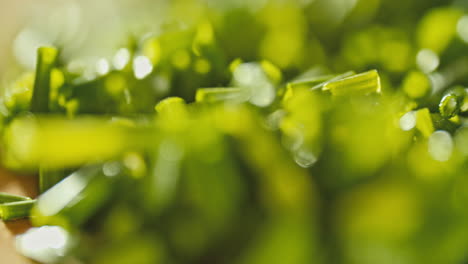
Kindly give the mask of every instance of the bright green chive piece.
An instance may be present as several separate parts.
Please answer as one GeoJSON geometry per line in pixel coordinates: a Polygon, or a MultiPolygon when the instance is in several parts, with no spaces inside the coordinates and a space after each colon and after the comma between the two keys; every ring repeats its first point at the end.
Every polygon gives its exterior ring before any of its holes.
{"type": "Polygon", "coordinates": [[[306,78],[302,78],[288,83],[288,86],[294,89],[294,88],[299,87],[315,87],[318,85],[328,81],[334,78],[334,76],[332,75],[320,75],[322,76],[317,76],[306,78]]]}
{"type": "Polygon", "coordinates": [[[177,107],[185,107],[186,103],[185,103],[184,99],[183,99],[179,97],[169,97],[159,102],[155,107],[156,112],[160,113],[170,111],[172,108],[177,107]]]}
{"type": "Polygon", "coordinates": [[[295,90],[302,88],[313,90],[321,90],[327,83],[339,80],[356,74],[354,71],[349,71],[342,74],[336,75],[322,75],[310,77],[301,77],[291,82],[286,85],[286,89],[283,96],[283,100],[285,101],[293,96],[295,90]]]}
{"type": "Polygon", "coordinates": [[[329,83],[341,80],[352,76],[357,74],[353,71],[349,71],[344,73],[336,75],[331,78],[319,83],[312,87],[311,90],[326,89],[323,87],[329,83]]]}
{"type": "Polygon", "coordinates": [[[332,94],[336,96],[354,94],[365,94],[375,92],[380,93],[381,89],[380,78],[376,70],[373,70],[335,81],[331,81],[325,84],[322,89],[325,90],[329,90],[332,94]]]}
{"type": "Polygon", "coordinates": [[[210,103],[228,101],[241,102],[249,100],[250,94],[249,90],[245,88],[199,88],[196,93],[196,102],[206,102],[210,103]]]}
{"type": "Polygon", "coordinates": [[[21,201],[32,200],[28,197],[22,196],[10,194],[2,192],[0,192],[0,204],[5,203],[21,201]]]}
{"type": "Polygon", "coordinates": [[[417,111],[416,112],[416,128],[422,133],[424,137],[428,138],[434,131],[434,126],[429,110],[430,109],[424,108],[417,111]]]}
{"type": "Polygon", "coordinates": [[[58,50],[52,47],[42,47],[38,49],[37,55],[37,59],[36,72],[31,103],[31,111],[38,113],[44,113],[49,111],[50,84],[51,77],[51,73],[55,65],[57,58],[58,50]]]}
{"type": "Polygon", "coordinates": [[[0,204],[0,217],[5,221],[11,220],[28,217],[30,213],[31,208],[32,208],[36,201],[34,200],[27,200],[23,201],[19,201],[0,204]]]}
{"type": "Polygon", "coordinates": [[[38,116],[34,118],[17,118],[4,130],[5,143],[4,148],[5,152],[4,159],[14,166],[35,168],[40,165],[48,169],[56,169],[77,166],[87,162],[111,159],[126,150],[132,150],[154,146],[148,143],[148,138],[152,138],[155,132],[153,128],[144,126],[130,127],[117,123],[111,123],[105,118],[98,118],[84,117],[71,120],[60,117],[44,117],[38,116]]]}

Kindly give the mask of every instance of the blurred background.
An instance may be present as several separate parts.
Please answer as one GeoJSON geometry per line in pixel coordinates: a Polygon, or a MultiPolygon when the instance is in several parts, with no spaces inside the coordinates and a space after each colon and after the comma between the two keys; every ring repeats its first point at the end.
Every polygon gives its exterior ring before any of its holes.
{"type": "MultiPolygon", "coordinates": [[[[81,240],[66,263],[129,263],[132,257],[142,263],[209,263],[288,264],[331,263],[357,264],[468,263],[468,194],[468,135],[466,112],[446,116],[438,110],[441,98],[456,85],[468,86],[468,1],[460,0],[203,0],[150,1],[146,0],[22,0],[12,1],[0,0],[0,73],[3,91],[22,73],[35,70],[37,47],[51,45],[60,48],[60,70],[70,75],[72,80],[62,87],[76,89],[74,75],[77,71],[92,89],[105,87],[99,81],[117,76],[130,87],[103,92],[104,99],[114,103],[114,108],[89,103],[94,99],[78,93],[65,99],[80,101],[82,109],[72,114],[117,115],[154,114],[154,104],[169,96],[178,96],[193,103],[197,88],[236,85],[252,86],[260,80],[281,99],[261,98],[245,108],[200,110],[188,111],[176,104],[176,111],[158,112],[163,139],[151,151],[129,155],[149,168],[145,175],[109,183],[97,182],[88,193],[97,207],[86,205],[58,213],[59,217],[46,219],[44,223],[61,226],[81,240]],[[333,99],[298,89],[287,101],[283,84],[304,78],[329,76],[348,71],[361,72],[378,69],[383,97],[356,97],[333,99]],[[125,105],[123,91],[142,88],[142,94],[133,94],[137,106],[125,105]],[[91,191],[110,185],[121,194],[110,190],[101,197],[90,195],[91,191]],[[130,57],[142,58],[142,74],[130,57]],[[166,174],[166,185],[150,185],[166,174]],[[89,213],[77,224],[74,216],[89,213]],[[170,182],[169,177],[180,179],[180,183],[170,182]]],[[[71,172],[80,163],[68,155],[73,164],[59,164],[71,172]]],[[[105,135],[113,135],[109,127],[104,127],[105,135]]]]}

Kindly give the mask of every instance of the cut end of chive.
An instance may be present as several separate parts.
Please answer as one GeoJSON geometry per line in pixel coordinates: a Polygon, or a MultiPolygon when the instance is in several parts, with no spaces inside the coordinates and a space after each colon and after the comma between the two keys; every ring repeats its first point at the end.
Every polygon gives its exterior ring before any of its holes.
{"type": "Polygon", "coordinates": [[[460,110],[457,98],[454,94],[451,94],[444,96],[439,105],[439,109],[442,116],[446,118],[450,118],[456,115],[459,111],[460,110]]]}
{"type": "Polygon", "coordinates": [[[380,78],[377,70],[372,70],[367,72],[355,75],[335,81],[331,81],[327,83],[323,86],[322,90],[326,91],[326,90],[330,91],[333,95],[338,96],[356,94],[380,93],[381,91],[381,87],[380,78]]]}
{"type": "Polygon", "coordinates": [[[40,112],[44,113],[49,111],[50,84],[51,77],[51,73],[57,59],[58,51],[56,48],[50,47],[39,47],[37,57],[36,74],[34,84],[33,94],[31,100],[31,112],[40,112]]]}
{"type": "Polygon", "coordinates": [[[250,96],[248,89],[244,88],[239,88],[233,87],[235,88],[201,88],[197,90],[196,95],[196,102],[206,102],[210,103],[227,101],[236,102],[243,102],[248,100],[250,96]]]}
{"type": "Polygon", "coordinates": [[[38,50],[38,56],[42,62],[42,63],[47,64],[52,64],[56,61],[58,54],[58,50],[54,47],[39,47],[38,50]]]}

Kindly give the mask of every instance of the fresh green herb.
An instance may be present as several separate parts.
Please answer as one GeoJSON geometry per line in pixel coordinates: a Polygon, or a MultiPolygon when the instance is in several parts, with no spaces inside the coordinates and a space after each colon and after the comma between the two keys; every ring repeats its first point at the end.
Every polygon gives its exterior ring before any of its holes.
{"type": "Polygon", "coordinates": [[[244,88],[199,88],[196,93],[196,102],[205,102],[210,103],[224,101],[232,101],[243,102],[248,100],[250,96],[248,90],[244,88]]]}
{"type": "Polygon", "coordinates": [[[0,204],[4,203],[20,201],[31,200],[29,197],[22,196],[10,194],[8,193],[0,192],[0,204]]]}
{"type": "Polygon", "coordinates": [[[465,106],[467,99],[466,100],[467,95],[467,91],[462,87],[458,87],[454,89],[453,89],[442,98],[439,105],[439,110],[442,116],[446,118],[450,118],[453,117],[461,112],[467,111],[465,110],[466,106],[465,106]]]}
{"type": "Polygon", "coordinates": [[[21,218],[29,217],[30,212],[36,201],[34,200],[25,200],[23,201],[19,201],[4,203],[0,204],[0,218],[4,220],[4,221],[8,221],[21,218]]]}
{"type": "Polygon", "coordinates": [[[37,59],[36,72],[34,84],[33,92],[31,100],[31,111],[37,113],[44,113],[49,112],[49,102],[51,87],[51,74],[54,67],[57,59],[58,53],[57,49],[50,47],[40,47],[37,52],[37,59]]]}
{"type": "Polygon", "coordinates": [[[334,95],[339,95],[360,94],[365,94],[373,92],[380,93],[381,89],[380,78],[376,70],[371,71],[355,75],[341,79],[337,80],[333,80],[325,84],[322,89],[325,91],[330,91],[334,95]]]}
{"type": "MultiPolygon", "coordinates": [[[[311,263],[465,263],[468,255],[467,170],[468,84],[468,18],[463,1],[418,0],[300,1],[167,1],[158,4],[143,0],[134,6],[140,12],[126,14],[116,28],[105,22],[106,35],[101,34],[101,25],[95,23],[83,32],[74,27],[86,24],[88,12],[78,12],[83,19],[75,19],[76,4],[59,11],[71,17],[70,24],[51,15],[58,23],[28,27],[17,38],[14,54],[25,67],[30,64],[27,47],[36,46],[36,40],[55,40],[58,48],[39,47],[35,70],[20,75],[16,81],[5,80],[0,103],[1,164],[9,169],[39,175],[40,194],[37,200],[0,193],[0,210],[3,220],[30,216],[31,223],[38,227],[17,239],[17,247],[25,255],[43,263],[240,263],[244,264],[311,263]],[[132,33],[123,46],[114,46],[105,52],[97,36],[111,40],[123,27],[132,33]],[[49,31],[43,36],[37,29],[49,31]],[[155,32],[142,32],[153,27],[155,32]]],[[[99,9],[99,18],[108,17],[107,9],[99,9]]]]}

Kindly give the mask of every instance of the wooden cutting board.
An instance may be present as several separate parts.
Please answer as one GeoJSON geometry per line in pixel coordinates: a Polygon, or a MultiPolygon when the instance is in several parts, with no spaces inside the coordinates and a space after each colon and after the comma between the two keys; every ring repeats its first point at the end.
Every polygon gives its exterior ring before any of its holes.
{"type": "MultiPolygon", "coordinates": [[[[14,236],[23,233],[30,227],[30,222],[26,219],[13,221],[6,222],[0,221],[0,263],[11,264],[32,264],[33,262],[17,253],[14,246],[14,236]]],[[[14,174],[4,169],[0,169],[0,191],[18,195],[23,195],[31,197],[36,197],[37,193],[37,184],[36,177],[31,176],[19,175],[14,174]]]]}

